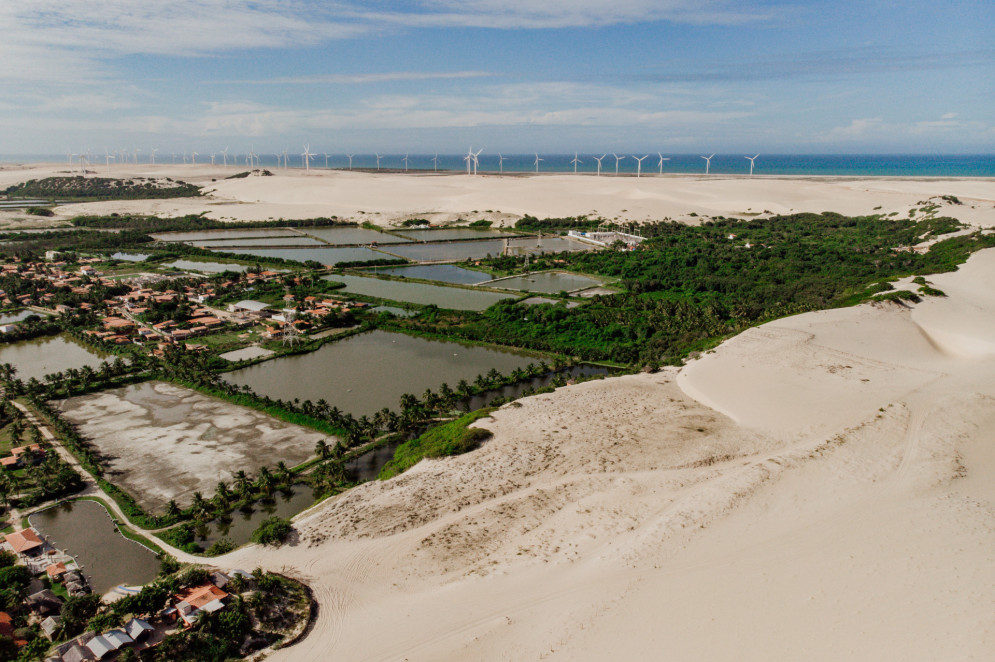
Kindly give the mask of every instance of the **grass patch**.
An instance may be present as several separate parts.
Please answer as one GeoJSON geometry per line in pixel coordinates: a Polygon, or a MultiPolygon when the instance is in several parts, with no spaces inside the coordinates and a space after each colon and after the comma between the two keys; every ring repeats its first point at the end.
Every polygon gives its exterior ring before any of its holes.
{"type": "Polygon", "coordinates": [[[387,480],[405,471],[419,462],[422,458],[436,458],[462,454],[473,450],[493,435],[488,430],[468,427],[474,422],[490,415],[494,408],[485,408],[470,413],[428,431],[418,437],[403,444],[397,448],[393,459],[384,466],[379,475],[379,480],[387,480]]]}

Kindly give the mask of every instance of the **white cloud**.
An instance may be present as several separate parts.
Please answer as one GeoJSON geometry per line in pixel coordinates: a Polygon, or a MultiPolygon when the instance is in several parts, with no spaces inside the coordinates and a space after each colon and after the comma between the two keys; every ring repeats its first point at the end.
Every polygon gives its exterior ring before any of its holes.
{"type": "Polygon", "coordinates": [[[292,77],[285,77],[259,80],[243,81],[226,81],[224,82],[242,84],[246,83],[253,84],[370,84],[388,82],[407,81],[442,80],[454,80],[480,78],[495,76],[492,72],[480,71],[429,72],[392,72],[357,74],[334,74],[292,77]]]}

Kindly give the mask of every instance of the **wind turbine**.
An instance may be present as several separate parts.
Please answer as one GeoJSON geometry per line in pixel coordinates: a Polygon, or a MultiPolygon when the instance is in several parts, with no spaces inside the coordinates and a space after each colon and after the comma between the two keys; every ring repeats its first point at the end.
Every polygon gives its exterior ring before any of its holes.
{"type": "Polygon", "coordinates": [[[377,171],[380,171],[380,162],[382,157],[379,153],[375,153],[376,161],[376,167],[377,171]]]}
{"type": "Polygon", "coordinates": [[[538,173],[539,171],[539,163],[545,159],[540,158],[538,154],[539,153],[535,153],[535,172],[538,173]]]}
{"type": "MultiPolygon", "coordinates": [[[[150,161],[151,165],[155,165],[155,155],[158,150],[159,152],[158,148],[152,148],[150,151],[150,161]]],[[[226,149],[225,153],[227,156],[227,146],[226,149]]]]}
{"type": "Polygon", "coordinates": [[[574,174],[577,174],[577,170],[578,164],[582,163],[582,161],[578,159],[578,154],[579,153],[575,152],[575,157],[571,162],[574,166],[574,174]]]}
{"type": "Polygon", "coordinates": [[[500,152],[499,154],[499,172],[503,174],[503,163],[504,159],[500,152]]]}
{"type": "Polygon", "coordinates": [[[662,157],[662,153],[658,152],[659,160],[659,172],[662,176],[663,170],[664,161],[670,160],[670,158],[668,157],[662,157]]]}
{"type": "Polygon", "coordinates": [[[472,162],[473,156],[472,145],[468,150],[468,154],[464,158],[467,164],[467,175],[471,175],[472,166],[472,162]]]}
{"type": "Polygon", "coordinates": [[[754,164],[755,159],[759,157],[759,153],[753,157],[743,157],[750,161],[750,176],[754,175],[753,174],[754,164]]]}
{"type": "Polygon", "coordinates": [[[603,157],[593,157],[597,162],[598,163],[597,170],[597,176],[601,177],[600,176],[600,174],[602,166],[602,160],[608,155],[606,154],[605,154],[601,156],[603,157]]]}
{"type": "Polygon", "coordinates": [[[408,154],[406,153],[402,160],[404,164],[404,169],[406,173],[408,170],[408,160],[409,162],[408,154]]]}
{"type": "Polygon", "coordinates": [[[474,153],[471,151],[473,163],[473,174],[475,175],[477,174],[477,170],[479,163],[479,156],[483,148],[474,153]]]}
{"type": "Polygon", "coordinates": [[[302,159],[304,163],[306,170],[306,174],[309,174],[309,165],[310,161],[313,156],[309,150],[309,144],[304,144],[304,151],[302,154],[302,159]]]}
{"type": "Polygon", "coordinates": [[[352,170],[353,159],[354,155],[352,154],[346,154],[346,155],[349,160],[349,170],[352,170]]]}
{"type": "Polygon", "coordinates": [[[226,147],[223,151],[222,153],[223,157],[223,164],[226,169],[227,167],[227,158],[228,154],[229,146],[226,145],[226,147]]]}
{"type": "Polygon", "coordinates": [[[632,158],[637,161],[637,178],[641,176],[641,163],[650,155],[645,155],[640,158],[633,156],[632,158]]]}
{"type": "Polygon", "coordinates": [[[325,165],[326,169],[329,169],[328,161],[329,155],[328,153],[324,153],[325,161],[325,165]]]}
{"type": "Polygon", "coordinates": [[[619,163],[622,159],[626,158],[624,155],[620,157],[614,153],[612,153],[616,161],[616,165],[615,174],[617,177],[619,173],[619,163]]]}
{"type": "Polygon", "coordinates": [[[110,166],[109,161],[114,158],[116,157],[114,156],[109,154],[108,150],[105,147],[105,160],[107,169],[109,170],[110,166]]]}
{"type": "MultiPolygon", "coordinates": [[[[286,169],[288,168],[288,148],[284,148],[286,149],[283,152],[283,168],[286,169]]],[[[279,159],[278,161],[278,166],[279,164],[279,159]]]]}
{"type": "Polygon", "coordinates": [[[250,145],[250,151],[249,155],[250,163],[250,167],[254,167],[258,165],[258,161],[259,157],[254,151],[254,147],[250,145]]]}
{"type": "Polygon", "coordinates": [[[211,165],[213,166],[215,165],[216,157],[216,153],[212,152],[210,156],[211,160],[211,165]]]}
{"type": "Polygon", "coordinates": [[[711,158],[715,156],[714,152],[713,154],[707,157],[704,156],[700,157],[706,160],[706,175],[709,174],[710,162],[711,158]]]}
{"type": "Polygon", "coordinates": [[[135,163],[137,166],[138,162],[138,154],[140,151],[141,150],[137,148],[135,149],[134,150],[134,155],[135,163]]]}
{"type": "Polygon", "coordinates": [[[199,154],[193,150],[191,153],[191,163],[192,165],[196,165],[196,156],[199,154]]]}
{"type": "Polygon", "coordinates": [[[436,153],[433,159],[434,167],[434,171],[437,172],[438,168],[438,153],[436,153]]]}

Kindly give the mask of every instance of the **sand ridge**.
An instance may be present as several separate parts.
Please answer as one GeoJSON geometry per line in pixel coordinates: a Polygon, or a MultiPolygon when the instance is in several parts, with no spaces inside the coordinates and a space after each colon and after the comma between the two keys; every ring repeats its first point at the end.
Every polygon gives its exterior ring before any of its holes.
{"type": "Polygon", "coordinates": [[[314,586],[323,610],[310,637],[272,660],[321,660],[333,656],[353,660],[601,660],[609,658],[693,660],[848,659],[983,660],[995,646],[995,495],[990,488],[995,462],[991,423],[995,422],[995,353],[965,355],[930,342],[922,331],[931,319],[987,321],[987,326],[957,327],[966,344],[992,336],[995,312],[985,289],[995,271],[995,250],[974,255],[960,271],[931,278],[950,295],[910,307],[889,303],[793,316],[740,336],[682,368],[581,384],[506,405],[478,424],[495,432],[492,440],[468,456],[424,462],[394,481],[365,484],[299,517],[300,543],[277,551],[251,547],[232,554],[230,563],[274,568],[297,574],[314,586]]]}

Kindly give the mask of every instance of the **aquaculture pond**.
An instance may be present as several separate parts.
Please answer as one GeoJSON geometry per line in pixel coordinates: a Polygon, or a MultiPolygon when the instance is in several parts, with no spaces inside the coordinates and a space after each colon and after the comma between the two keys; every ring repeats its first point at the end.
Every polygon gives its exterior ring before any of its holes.
{"type": "Polygon", "coordinates": [[[25,309],[17,312],[0,315],[0,324],[10,324],[24,320],[32,316],[43,318],[48,316],[33,310],[25,309]]]}
{"type": "Polygon", "coordinates": [[[514,235],[494,229],[452,228],[442,228],[440,229],[407,229],[398,231],[396,233],[416,241],[427,242],[475,239],[488,239],[514,235]]]}
{"type": "Polygon", "coordinates": [[[105,359],[112,360],[112,355],[83,346],[71,337],[65,334],[44,337],[4,344],[0,344],[0,363],[9,363],[17,369],[17,377],[25,381],[33,377],[42,380],[46,375],[63,371],[70,368],[78,369],[87,366],[97,368],[105,359]]]}
{"type": "Polygon", "coordinates": [[[215,240],[202,240],[186,242],[192,245],[208,249],[220,246],[233,247],[245,247],[302,246],[320,246],[325,244],[312,237],[297,235],[289,236],[257,238],[234,238],[215,240]]]}
{"type": "Polygon", "coordinates": [[[540,359],[519,352],[422,338],[377,330],[327,344],[312,353],[275,359],[228,373],[223,378],[238,386],[247,385],[259,394],[286,400],[323,400],[357,417],[372,414],[384,408],[397,411],[400,397],[407,392],[419,396],[427,389],[436,390],[444,382],[454,389],[461,379],[470,380],[493,369],[505,375],[540,359]]]}
{"type": "Polygon", "coordinates": [[[562,272],[544,272],[525,275],[484,283],[482,285],[498,289],[521,290],[531,292],[550,293],[567,292],[600,285],[601,281],[590,277],[562,272]]]}
{"type": "Polygon", "coordinates": [[[229,518],[194,524],[195,540],[202,548],[206,549],[216,542],[224,538],[231,540],[236,546],[250,542],[252,534],[266,518],[273,516],[290,518],[311,506],[316,499],[311,487],[306,485],[296,485],[289,489],[274,491],[272,495],[266,499],[255,503],[245,510],[236,510],[231,513],[229,518]]]}
{"type": "Polygon", "coordinates": [[[372,313],[381,313],[386,312],[399,317],[412,317],[418,314],[418,310],[410,310],[394,306],[387,306],[376,306],[369,309],[372,313]]]}
{"type": "Polygon", "coordinates": [[[118,260],[134,262],[142,262],[149,258],[148,254],[133,253],[121,252],[117,252],[110,255],[111,258],[118,260]]]}
{"type": "MultiPolygon", "coordinates": [[[[505,239],[487,239],[478,241],[456,241],[444,243],[424,243],[394,246],[384,249],[396,255],[417,261],[440,261],[444,260],[455,261],[480,259],[489,256],[498,256],[502,254],[505,239]]],[[[536,253],[592,250],[594,246],[578,241],[557,237],[546,237],[540,241],[536,238],[508,239],[509,247],[523,252],[536,253]]]]}
{"type": "Polygon", "coordinates": [[[500,300],[512,297],[515,295],[436,285],[345,275],[332,275],[323,277],[327,280],[346,283],[345,291],[350,293],[424,305],[434,305],[444,308],[460,310],[484,310],[500,300]]]}
{"type": "Polygon", "coordinates": [[[150,235],[156,240],[168,242],[183,242],[213,240],[223,240],[245,238],[283,237],[297,235],[294,231],[284,228],[244,228],[240,229],[236,228],[228,229],[182,232],[172,232],[158,233],[150,235]]]}
{"type": "Polygon", "coordinates": [[[450,264],[439,264],[435,265],[417,265],[406,267],[377,268],[374,273],[388,275],[466,285],[478,284],[491,278],[487,273],[473,270],[450,264]]]}
{"type": "Polygon", "coordinates": [[[156,555],[146,547],[124,537],[119,533],[108,512],[99,502],[78,500],[63,503],[30,516],[29,521],[56,549],[65,550],[75,558],[94,593],[103,594],[119,585],[140,585],[155,579],[159,569],[159,561],[156,555]]]}
{"type": "Polygon", "coordinates": [[[343,227],[315,227],[313,228],[301,228],[301,231],[311,236],[316,237],[330,244],[339,245],[357,245],[375,243],[381,244],[406,243],[411,240],[405,238],[365,228],[343,227]]]}
{"type": "Polygon", "coordinates": [[[181,259],[162,265],[164,267],[189,271],[196,271],[206,273],[220,273],[226,271],[242,272],[251,269],[246,265],[234,263],[226,263],[206,261],[198,261],[181,259]]]}
{"type": "Polygon", "coordinates": [[[224,253],[252,255],[263,258],[269,258],[273,257],[303,262],[311,260],[327,265],[334,265],[343,262],[366,261],[391,258],[391,256],[363,247],[351,247],[339,248],[331,247],[270,249],[247,247],[234,249],[215,249],[215,252],[224,253]]]}

